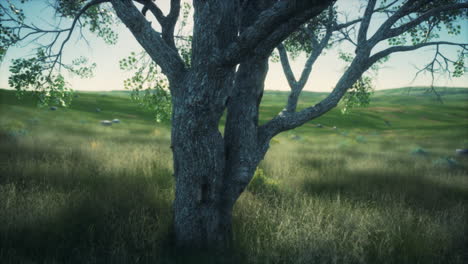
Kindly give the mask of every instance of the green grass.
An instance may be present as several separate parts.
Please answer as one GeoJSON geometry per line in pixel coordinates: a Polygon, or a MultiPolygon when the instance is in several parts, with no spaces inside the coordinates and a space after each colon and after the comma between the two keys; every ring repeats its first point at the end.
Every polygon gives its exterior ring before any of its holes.
{"type": "MultiPolygon", "coordinates": [[[[198,263],[390,263],[468,263],[468,159],[455,155],[455,148],[468,148],[468,89],[445,89],[443,105],[423,91],[427,88],[413,88],[410,94],[404,88],[377,92],[368,108],[356,109],[344,116],[336,109],[302,127],[275,137],[254,183],[241,197],[235,207],[233,220],[235,245],[232,255],[222,256],[208,252],[187,256],[171,248],[171,203],[174,195],[169,127],[155,123],[152,116],[136,107],[124,93],[79,93],[71,108],[52,111],[47,108],[37,108],[33,98],[17,99],[12,91],[0,90],[0,263],[198,263]],[[122,122],[111,127],[102,127],[99,120],[119,118],[122,122]]],[[[266,92],[261,110],[262,123],[282,109],[288,94],[281,92],[266,92]]],[[[305,93],[299,104],[300,109],[318,101],[325,94],[305,93]]]]}

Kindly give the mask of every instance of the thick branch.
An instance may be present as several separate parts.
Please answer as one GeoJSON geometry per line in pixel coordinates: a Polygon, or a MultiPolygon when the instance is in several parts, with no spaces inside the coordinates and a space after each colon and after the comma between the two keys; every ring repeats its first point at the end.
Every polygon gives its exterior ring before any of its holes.
{"type": "Polygon", "coordinates": [[[141,12],[142,12],[143,15],[146,16],[146,12],[149,10],[154,16],[161,25],[164,24],[165,20],[165,17],[162,11],[155,3],[150,0],[135,0],[136,2],[141,4],[144,5],[144,6],[141,12]]]}
{"type": "Polygon", "coordinates": [[[112,3],[117,15],[132,33],[140,44],[151,57],[161,68],[163,73],[167,76],[170,81],[176,80],[181,74],[185,72],[185,67],[183,62],[176,50],[175,50],[164,40],[160,36],[151,26],[151,23],[146,20],[144,16],[140,13],[131,0],[112,0],[112,3]]]}
{"type": "Polygon", "coordinates": [[[181,5],[180,7],[181,0],[171,0],[171,6],[170,11],[166,18],[166,22],[164,26],[162,31],[163,35],[163,39],[175,50],[176,50],[176,48],[174,40],[174,34],[175,26],[179,17],[181,5]]]}
{"type": "Polygon", "coordinates": [[[171,0],[171,5],[169,13],[167,16],[168,23],[172,25],[172,27],[175,27],[175,25],[179,16],[180,12],[181,5],[181,1],[179,0],[171,0]]]}
{"type": "Polygon", "coordinates": [[[324,114],[336,106],[345,93],[367,69],[366,65],[368,65],[366,57],[361,56],[357,56],[340,79],[332,92],[326,98],[316,105],[297,112],[288,112],[284,110],[271,120],[259,128],[259,133],[260,141],[264,144],[268,144],[269,140],[276,135],[281,132],[295,128],[302,125],[310,120],[311,120],[324,114]]]}
{"type": "Polygon", "coordinates": [[[180,0],[171,0],[171,8],[169,14],[165,17],[162,11],[155,3],[150,0],[135,0],[135,2],[145,5],[141,13],[145,16],[147,10],[150,10],[157,20],[161,26],[162,30],[162,37],[168,46],[175,50],[176,48],[174,37],[174,32],[176,23],[179,16],[180,10],[180,0]]]}
{"type": "Polygon", "coordinates": [[[257,21],[251,26],[245,29],[235,42],[233,42],[225,52],[221,54],[220,63],[227,65],[234,65],[243,60],[248,56],[252,55],[261,57],[266,56],[288,36],[292,31],[296,29],[302,24],[311,18],[317,15],[333,2],[333,0],[297,0],[293,1],[279,1],[272,7],[262,12],[258,17],[257,21]]]}
{"type": "Polygon", "coordinates": [[[304,124],[308,121],[320,116],[327,112],[336,106],[346,92],[365,71],[380,59],[395,52],[401,52],[415,50],[423,47],[430,46],[449,45],[462,47],[464,50],[468,49],[468,44],[455,43],[443,41],[424,43],[412,46],[398,46],[389,48],[375,54],[369,58],[369,57],[362,55],[357,55],[349,67],[338,82],[331,94],[315,106],[309,107],[299,112],[294,113],[283,111],[277,116],[262,126],[260,128],[261,140],[266,144],[275,135],[283,131],[289,130],[304,124]]]}
{"type": "MultiPolygon", "coordinates": [[[[324,114],[336,106],[349,88],[359,79],[366,70],[379,60],[395,52],[400,52],[409,51],[428,46],[451,45],[459,46],[466,50],[468,49],[468,44],[455,43],[443,41],[423,43],[412,46],[401,46],[391,47],[370,56],[371,49],[380,41],[393,35],[399,35],[432,17],[446,11],[455,10],[468,7],[468,3],[446,5],[431,9],[413,20],[393,29],[390,28],[400,19],[405,16],[415,12],[423,4],[429,1],[410,1],[407,2],[398,10],[381,26],[370,40],[366,40],[366,35],[370,22],[370,14],[374,13],[378,9],[374,9],[376,1],[370,1],[363,18],[359,32],[358,41],[360,48],[351,64],[336,85],[334,89],[326,98],[315,105],[307,108],[299,112],[290,111],[289,101],[288,107],[271,120],[259,128],[259,134],[260,148],[266,150],[269,142],[272,137],[284,131],[289,130],[302,125],[307,122],[324,114]]],[[[357,23],[359,19],[351,22],[357,23]]],[[[335,25],[335,29],[339,26],[335,25]]],[[[445,62],[447,65],[447,58],[445,62]]],[[[431,68],[432,72],[435,70],[431,68]]],[[[294,94],[292,90],[291,95],[294,94]]]]}
{"type": "Polygon", "coordinates": [[[381,25],[373,36],[369,39],[369,43],[371,43],[374,45],[379,42],[382,38],[384,33],[388,31],[399,19],[406,15],[413,10],[412,7],[417,1],[413,0],[410,0],[405,3],[392,15],[381,25]]]}
{"type": "Polygon", "coordinates": [[[320,12],[316,13],[317,10],[312,9],[307,12],[302,13],[289,21],[289,22],[278,27],[272,34],[262,41],[259,44],[254,50],[253,55],[257,57],[262,57],[269,56],[276,45],[284,40],[295,30],[301,25],[314,16],[318,15],[320,12]]]}

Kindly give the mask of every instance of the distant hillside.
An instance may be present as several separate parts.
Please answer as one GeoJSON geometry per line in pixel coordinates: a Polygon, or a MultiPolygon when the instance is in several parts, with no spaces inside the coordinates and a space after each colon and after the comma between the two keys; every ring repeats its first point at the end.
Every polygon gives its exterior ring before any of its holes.
{"type": "MultiPolygon", "coordinates": [[[[373,98],[377,98],[381,96],[413,96],[436,97],[436,96],[429,86],[418,86],[414,87],[408,87],[394,88],[374,91],[373,98]]],[[[435,87],[436,92],[441,96],[457,96],[468,97],[468,87],[435,87]]],[[[83,94],[88,94],[91,96],[98,94],[101,96],[109,95],[110,96],[124,97],[130,95],[131,91],[125,90],[97,91],[83,91],[77,90],[76,92],[83,94]]],[[[266,90],[264,93],[264,97],[268,98],[268,100],[273,100],[273,102],[282,102],[288,98],[289,91],[266,90]]],[[[322,99],[326,97],[330,92],[325,92],[303,91],[300,97],[301,101],[306,101],[322,99]]],[[[0,89],[1,90],[10,91],[14,92],[9,89],[0,89]]]]}
{"type": "MultiPolygon", "coordinates": [[[[417,86],[413,87],[409,86],[407,87],[395,88],[378,90],[374,92],[374,95],[380,96],[383,95],[429,95],[433,94],[431,87],[427,86],[417,86]]],[[[434,87],[437,93],[442,95],[455,94],[468,94],[468,87],[434,87]]],[[[289,91],[266,90],[265,93],[275,95],[280,95],[285,93],[289,93],[289,91]]],[[[330,92],[321,92],[307,91],[303,91],[303,94],[314,94],[320,96],[326,96],[330,92]]]]}
{"type": "MultiPolygon", "coordinates": [[[[388,89],[375,91],[375,95],[424,95],[431,96],[435,94],[431,89],[431,87],[425,86],[419,86],[415,87],[407,87],[388,89]]],[[[468,94],[468,87],[434,87],[435,91],[441,95],[441,96],[445,95],[462,94],[468,94]]]]}
{"type": "MultiPolygon", "coordinates": [[[[345,115],[340,112],[341,105],[320,117],[309,122],[300,128],[296,128],[294,133],[300,133],[329,134],[333,127],[346,130],[350,129],[363,131],[415,129],[431,131],[438,130],[440,134],[448,133],[452,135],[456,132],[465,135],[468,128],[468,88],[447,88],[439,91],[443,97],[443,104],[432,94],[426,92],[427,88],[423,87],[410,88],[404,88],[380,91],[374,94],[368,107],[355,108],[345,115]],[[320,124],[327,129],[316,129],[316,124],[320,124]]],[[[61,117],[65,120],[76,123],[85,122],[98,124],[100,120],[117,118],[126,124],[139,124],[156,125],[153,114],[142,109],[128,97],[128,91],[96,92],[77,92],[70,108],[66,109],[61,108],[52,115],[48,108],[40,108],[36,106],[37,100],[29,95],[22,100],[17,99],[13,90],[0,90],[0,116],[4,119],[17,119],[23,116],[61,117]]],[[[266,91],[261,103],[259,121],[262,125],[280,112],[285,106],[288,96],[288,91],[266,91]]],[[[314,105],[325,97],[328,93],[304,92],[298,103],[298,110],[314,105]]],[[[225,116],[220,124],[221,132],[224,124],[225,116]]],[[[164,126],[168,128],[168,124],[157,124],[158,127],[164,126]]],[[[0,121],[0,129],[2,125],[0,121]]]]}

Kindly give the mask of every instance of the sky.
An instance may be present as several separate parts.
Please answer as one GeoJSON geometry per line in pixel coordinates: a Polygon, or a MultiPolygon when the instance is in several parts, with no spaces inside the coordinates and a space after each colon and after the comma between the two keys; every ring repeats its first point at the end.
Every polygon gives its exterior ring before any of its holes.
{"type": "MultiPolygon", "coordinates": [[[[89,79],[83,79],[65,74],[66,79],[75,90],[99,91],[118,90],[123,89],[123,81],[132,74],[119,69],[119,60],[127,56],[133,51],[139,52],[141,48],[129,31],[122,23],[116,23],[115,30],[119,35],[119,42],[115,45],[108,45],[91,33],[84,32],[88,42],[78,39],[78,32],[74,33],[71,41],[67,43],[64,52],[64,60],[69,62],[77,57],[84,56],[97,64],[94,77],[89,79]]],[[[421,75],[414,81],[416,70],[430,61],[433,54],[433,47],[415,51],[390,55],[390,60],[385,63],[375,78],[374,85],[376,90],[412,86],[423,86],[430,85],[431,79],[429,75],[421,75]]],[[[343,72],[346,65],[338,57],[338,51],[353,52],[355,48],[350,45],[343,45],[327,51],[318,60],[315,64],[310,78],[304,90],[325,92],[331,91],[343,72]]],[[[37,25],[48,27],[56,23],[53,12],[46,4],[47,0],[34,0],[23,6],[26,16],[37,25]]],[[[31,44],[13,47],[9,50],[4,61],[0,66],[0,88],[9,88],[8,83],[9,69],[11,59],[30,56],[33,52],[31,44]]],[[[280,64],[270,62],[270,69],[265,82],[265,89],[272,90],[290,90],[280,64]]],[[[441,76],[436,76],[435,85],[440,86],[468,87],[468,73],[460,78],[447,78],[447,75],[441,76]]],[[[359,0],[338,0],[339,10],[349,12],[350,18],[359,15],[359,0]]],[[[462,21],[462,33],[458,36],[449,38],[446,34],[441,35],[444,40],[462,43],[468,43],[468,21],[462,21]]],[[[299,76],[306,59],[305,57],[301,57],[292,62],[292,67],[296,75],[299,76]]],[[[165,12],[168,8],[168,0],[156,1],[165,12]]],[[[379,18],[375,18],[370,28],[370,34],[379,23],[379,18]]],[[[453,56],[457,51],[453,48],[444,48],[446,53],[453,56]]]]}

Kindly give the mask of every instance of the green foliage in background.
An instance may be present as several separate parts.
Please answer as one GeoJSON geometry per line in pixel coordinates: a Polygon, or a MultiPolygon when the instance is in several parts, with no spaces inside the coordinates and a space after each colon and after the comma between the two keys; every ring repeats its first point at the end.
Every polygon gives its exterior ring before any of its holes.
{"type": "MultiPolygon", "coordinates": [[[[78,27],[65,29],[57,29],[53,24],[46,28],[37,27],[27,19],[21,6],[27,0],[16,1],[6,0],[0,3],[0,63],[3,59],[8,49],[30,36],[53,34],[48,42],[36,43],[34,56],[13,59],[10,68],[9,85],[17,91],[17,95],[21,97],[28,91],[32,91],[38,100],[39,106],[56,105],[65,107],[70,105],[72,98],[72,89],[64,78],[63,71],[65,70],[71,74],[83,78],[92,78],[96,63],[90,63],[86,57],[80,57],[68,62],[62,61],[63,41],[67,41],[71,34],[71,30],[79,31],[78,27]],[[61,41],[57,40],[66,37],[61,41]]],[[[100,37],[108,44],[116,44],[118,37],[117,33],[112,30],[116,22],[112,9],[108,4],[90,7],[80,16],[79,27],[86,29],[100,37]]],[[[74,19],[86,3],[82,1],[59,0],[49,3],[55,8],[59,23],[63,19],[74,19]]]]}
{"type": "MultiPolygon", "coordinates": [[[[113,9],[108,5],[98,5],[88,8],[86,11],[80,18],[82,27],[87,29],[101,38],[108,44],[116,44],[118,40],[118,33],[113,30],[116,24],[120,20],[116,20],[113,9]]],[[[54,7],[58,14],[65,18],[74,19],[85,5],[84,1],[59,0],[54,3],[54,7]]]]}
{"type": "Polygon", "coordinates": [[[367,76],[363,76],[355,83],[353,85],[342,98],[342,105],[343,105],[341,110],[343,114],[348,113],[352,108],[359,107],[364,107],[369,106],[371,100],[371,96],[374,90],[372,83],[372,79],[367,76]]]}
{"type": "MultiPolygon", "coordinates": [[[[323,12],[319,15],[302,26],[296,31],[291,34],[283,43],[284,47],[292,58],[295,59],[299,57],[299,55],[305,53],[307,56],[311,54],[315,48],[314,43],[312,39],[312,35],[317,38],[318,43],[325,35],[326,27],[328,23],[335,23],[337,18],[337,11],[333,9],[332,13],[332,17],[329,17],[329,12],[327,11],[323,12]]],[[[326,47],[331,49],[331,44],[326,47]]]]}
{"type": "Polygon", "coordinates": [[[467,54],[463,52],[459,51],[458,59],[454,62],[454,70],[452,74],[453,77],[462,77],[463,75],[467,70],[465,66],[465,59],[467,56],[467,54]]]}
{"type": "Polygon", "coordinates": [[[22,58],[13,60],[10,69],[11,74],[8,80],[10,86],[17,90],[17,97],[21,98],[28,90],[32,90],[34,94],[38,97],[40,106],[55,105],[65,107],[71,104],[72,96],[72,90],[61,74],[54,75],[44,69],[41,60],[45,55],[40,51],[38,56],[27,59],[22,58]]]}
{"type": "Polygon", "coordinates": [[[142,52],[138,53],[132,52],[129,56],[120,60],[119,64],[121,70],[130,71],[134,71],[133,76],[124,80],[124,88],[131,91],[131,97],[140,107],[153,113],[157,122],[169,121],[171,116],[172,109],[171,102],[171,98],[169,90],[169,85],[167,79],[160,71],[159,67],[151,59],[146,52],[142,52]]]}
{"type": "MultiPolygon", "coordinates": [[[[346,93],[343,97],[340,103],[342,105],[341,110],[342,114],[347,114],[352,108],[359,107],[364,107],[369,106],[371,100],[371,96],[374,91],[373,80],[369,74],[363,75],[353,84],[351,88],[348,89],[346,93]]],[[[340,59],[349,64],[354,58],[353,54],[340,51],[339,55],[340,59]]],[[[387,56],[386,58],[376,63],[371,67],[371,71],[376,75],[379,69],[379,65],[388,59],[387,56]]]]}
{"type": "MultiPolygon", "coordinates": [[[[461,34],[462,25],[465,23],[468,18],[468,10],[459,9],[442,12],[436,16],[432,16],[415,27],[397,36],[388,39],[388,44],[391,46],[408,45],[416,45],[440,39],[440,32],[445,32],[449,35],[457,35],[461,34]]],[[[426,67],[422,70],[431,73],[451,73],[452,77],[461,77],[466,72],[465,61],[467,54],[466,48],[459,50],[459,55],[457,60],[452,60],[442,55],[439,51],[438,45],[436,56],[434,59],[440,61],[430,67],[426,67]]],[[[444,5],[458,3],[461,1],[453,0],[442,0],[440,1],[429,1],[415,13],[421,15],[433,8],[444,5]]],[[[393,6],[393,10],[397,10],[402,4],[393,6]]],[[[382,6],[388,4],[388,0],[382,1],[382,6]]],[[[400,22],[403,23],[407,21],[403,18],[400,22]]]]}
{"type": "MultiPolygon", "coordinates": [[[[156,122],[167,122],[171,120],[172,109],[171,98],[168,80],[154,61],[149,56],[144,50],[138,53],[134,52],[119,61],[120,70],[133,72],[132,76],[124,80],[124,88],[131,91],[131,99],[141,107],[154,115],[156,122]]],[[[181,18],[180,25],[176,39],[176,43],[179,52],[187,68],[191,66],[191,54],[192,37],[188,32],[184,32],[191,10],[191,5],[187,3],[183,3],[181,13],[181,18]]]]}

